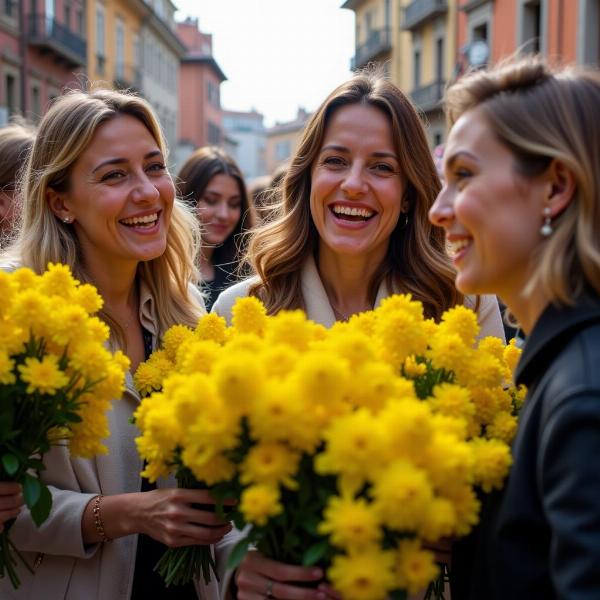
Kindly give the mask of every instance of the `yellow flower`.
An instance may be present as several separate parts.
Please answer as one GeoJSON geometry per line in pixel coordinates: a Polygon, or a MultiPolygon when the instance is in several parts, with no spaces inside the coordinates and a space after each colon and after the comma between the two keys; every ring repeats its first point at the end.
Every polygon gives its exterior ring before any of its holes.
{"type": "Polygon", "coordinates": [[[482,488],[485,492],[490,492],[493,488],[500,489],[508,470],[512,463],[512,458],[509,446],[505,443],[496,439],[487,440],[483,439],[476,439],[472,442],[475,458],[475,481],[480,484],[482,488]]]}
{"type": "Polygon", "coordinates": [[[7,319],[0,318],[0,347],[10,355],[18,354],[24,351],[24,344],[28,341],[29,335],[28,329],[16,325],[7,319]]]}
{"type": "Polygon", "coordinates": [[[95,343],[82,343],[77,345],[69,355],[69,366],[85,377],[91,380],[97,380],[107,369],[107,367],[111,360],[111,353],[102,346],[95,343]]]}
{"type": "Polygon", "coordinates": [[[409,313],[415,320],[419,321],[423,319],[423,307],[421,302],[412,299],[412,294],[396,294],[383,299],[379,307],[375,312],[379,316],[386,313],[391,313],[403,311],[409,313]]]}
{"type": "Polygon", "coordinates": [[[515,338],[512,338],[509,343],[505,347],[503,353],[503,359],[509,369],[512,377],[514,375],[515,371],[521,355],[522,351],[521,349],[517,347],[515,338]]]}
{"type": "Polygon", "coordinates": [[[22,267],[9,274],[19,291],[26,290],[33,290],[39,287],[39,276],[31,269],[26,267],[22,267]]]}
{"type": "Polygon", "coordinates": [[[16,379],[14,372],[13,374],[14,364],[14,360],[11,359],[8,353],[3,350],[0,350],[0,384],[9,385],[15,383],[16,379]]]}
{"type": "Polygon", "coordinates": [[[383,358],[388,361],[397,369],[401,368],[406,358],[411,355],[421,355],[425,352],[428,342],[425,330],[420,322],[408,311],[388,312],[384,311],[379,314],[375,329],[375,333],[383,358]]]}
{"type": "Polygon", "coordinates": [[[414,539],[407,539],[400,541],[397,552],[396,573],[396,583],[397,587],[407,590],[410,594],[415,594],[420,591],[425,589],[430,582],[437,576],[439,570],[435,562],[435,555],[430,551],[422,549],[418,540],[414,539]]]}
{"type": "Polygon", "coordinates": [[[417,378],[427,372],[427,368],[426,364],[422,363],[418,363],[414,356],[410,356],[405,359],[403,366],[403,371],[406,376],[412,378],[417,378]]]}
{"type": "Polygon", "coordinates": [[[366,334],[354,330],[346,326],[338,330],[337,333],[332,332],[324,347],[325,350],[330,351],[347,360],[351,369],[356,369],[376,358],[375,348],[373,343],[366,334]]]}
{"type": "Polygon", "coordinates": [[[81,418],[80,422],[73,424],[72,429],[72,436],[69,441],[69,447],[71,455],[86,458],[91,458],[98,454],[108,454],[108,449],[101,441],[109,436],[108,421],[106,415],[106,411],[111,407],[110,402],[103,401],[99,402],[97,397],[92,393],[81,396],[80,400],[82,404],[78,411],[81,418]]]}
{"type": "Polygon", "coordinates": [[[500,404],[501,396],[498,394],[497,389],[478,386],[469,389],[475,409],[475,413],[477,421],[482,424],[486,424],[492,422],[496,413],[500,410],[500,404]]]}
{"type": "Polygon", "coordinates": [[[249,487],[242,492],[240,505],[240,509],[246,520],[259,526],[263,526],[267,524],[268,519],[281,513],[283,508],[280,502],[280,497],[279,490],[275,487],[262,484],[258,484],[249,487]]]}
{"type": "Polygon", "coordinates": [[[479,326],[477,321],[477,317],[474,311],[462,305],[458,305],[448,310],[442,315],[442,321],[439,326],[440,333],[444,334],[448,333],[458,335],[466,346],[472,346],[475,342],[476,337],[479,333],[479,326]]]}
{"type": "Polygon", "coordinates": [[[486,427],[486,435],[490,438],[496,438],[508,444],[512,441],[516,432],[518,423],[516,417],[505,411],[501,411],[495,415],[494,420],[486,427]]]}
{"type": "Polygon", "coordinates": [[[392,366],[388,363],[374,361],[365,363],[356,369],[352,385],[348,386],[348,399],[353,406],[364,407],[376,413],[383,409],[390,398],[406,395],[414,396],[414,388],[412,383],[397,376],[392,366]]]}
{"type": "Polygon", "coordinates": [[[209,486],[225,481],[229,481],[235,476],[236,470],[236,466],[228,459],[218,452],[214,452],[196,444],[192,441],[186,444],[182,454],[182,461],[192,472],[197,480],[204,483],[209,486]]]}
{"type": "Polygon", "coordinates": [[[453,505],[448,499],[440,497],[434,497],[428,506],[428,512],[420,524],[418,531],[419,536],[426,540],[433,542],[438,540],[443,537],[449,536],[454,532],[457,522],[456,512],[453,505]]]}
{"type": "Polygon", "coordinates": [[[47,270],[41,276],[39,280],[39,289],[41,293],[47,296],[58,296],[64,299],[70,299],[76,287],[77,282],[72,276],[70,268],[64,264],[58,264],[48,263],[47,270]]]}
{"type": "Polygon", "coordinates": [[[151,362],[147,361],[139,365],[134,375],[134,383],[141,396],[145,396],[161,388],[163,379],[162,374],[151,362]]]}
{"type": "Polygon", "coordinates": [[[447,416],[470,419],[475,415],[475,407],[471,399],[469,390],[460,386],[448,383],[443,383],[436,386],[433,391],[433,395],[430,400],[433,410],[447,416]]]}
{"type": "Polygon", "coordinates": [[[404,460],[397,460],[381,472],[374,480],[372,490],[374,508],[381,519],[388,527],[401,531],[414,531],[420,527],[429,510],[429,506],[433,499],[433,492],[431,484],[425,472],[404,460]]]}
{"type": "Polygon", "coordinates": [[[368,546],[352,552],[346,555],[336,555],[333,559],[331,567],[327,571],[328,578],[336,590],[346,600],[385,600],[389,591],[394,587],[394,575],[393,571],[394,557],[392,551],[382,550],[378,547],[368,546]]]}
{"type": "Polygon", "coordinates": [[[240,333],[251,333],[262,336],[267,323],[266,310],[263,304],[255,297],[250,296],[237,299],[232,309],[232,324],[236,331],[240,333]]]}
{"type": "Polygon", "coordinates": [[[211,369],[220,353],[221,347],[218,343],[212,340],[207,339],[199,341],[195,341],[186,343],[179,348],[176,362],[179,372],[186,374],[197,373],[210,373],[211,369]]]}
{"type": "Polygon", "coordinates": [[[314,336],[313,326],[306,318],[305,314],[300,310],[283,310],[269,319],[265,333],[265,341],[269,344],[286,344],[301,352],[307,349],[314,336]]]}
{"type": "Polygon", "coordinates": [[[50,309],[50,300],[40,294],[39,290],[33,289],[25,289],[15,294],[11,307],[7,314],[9,320],[16,326],[21,327],[25,330],[30,331],[37,336],[42,336],[46,333],[48,317],[52,312],[50,309]]]}
{"type": "Polygon", "coordinates": [[[375,333],[375,327],[377,319],[376,313],[373,311],[368,311],[352,315],[347,324],[348,329],[362,333],[370,337],[373,337],[375,333]]]}
{"type": "Polygon", "coordinates": [[[201,340],[210,340],[220,345],[224,344],[227,338],[226,331],[226,320],[222,317],[214,313],[209,313],[199,318],[198,323],[194,332],[196,337],[201,340]]]}
{"type": "Polygon", "coordinates": [[[0,298],[2,298],[2,302],[0,302],[0,322],[3,315],[4,315],[7,309],[11,304],[14,297],[18,290],[18,287],[14,279],[14,274],[5,272],[4,270],[0,270],[0,298]]]}
{"type": "Polygon", "coordinates": [[[38,392],[43,394],[54,395],[60,389],[67,385],[69,380],[67,376],[60,368],[58,362],[58,357],[51,355],[46,355],[41,361],[32,357],[25,358],[25,364],[18,366],[21,380],[28,384],[26,389],[27,393],[31,393],[38,392]]]}
{"type": "Polygon", "coordinates": [[[300,356],[294,374],[300,392],[313,402],[325,402],[333,408],[344,398],[346,386],[350,384],[350,372],[346,362],[338,356],[331,352],[315,351],[300,356]]]}
{"type": "Polygon", "coordinates": [[[274,486],[281,484],[291,489],[298,489],[298,484],[293,478],[297,471],[300,455],[282,444],[274,442],[264,442],[256,445],[249,450],[241,466],[240,482],[244,484],[259,483],[274,486]]]}
{"type": "Polygon", "coordinates": [[[331,543],[345,550],[359,549],[365,546],[378,543],[382,535],[381,522],[370,504],[363,498],[355,499],[350,496],[341,497],[333,496],[329,500],[323,514],[323,520],[318,526],[318,533],[330,536],[331,543]]]}
{"type": "Polygon", "coordinates": [[[380,470],[384,462],[383,440],[380,423],[370,412],[364,409],[359,410],[333,420],[323,436],[326,442],[326,449],[315,458],[315,470],[321,474],[335,474],[339,476],[339,489],[344,493],[352,494],[360,488],[369,477],[380,470]]]}
{"type": "Polygon", "coordinates": [[[86,311],[78,304],[68,304],[57,307],[49,316],[48,323],[48,328],[50,336],[53,342],[59,346],[64,346],[73,342],[77,343],[81,339],[85,338],[86,326],[89,317],[86,311]]]}
{"type": "Polygon", "coordinates": [[[491,354],[482,352],[475,352],[470,367],[470,376],[468,384],[474,386],[488,387],[489,388],[501,386],[504,374],[504,369],[500,360],[491,354]]]}
{"type": "Polygon", "coordinates": [[[82,284],[72,291],[71,296],[72,300],[83,308],[88,314],[95,314],[103,307],[104,302],[94,286],[89,284],[82,284]]]}
{"type": "Polygon", "coordinates": [[[299,354],[296,350],[289,346],[284,344],[277,344],[273,345],[269,344],[262,349],[261,354],[261,359],[265,366],[266,374],[270,377],[284,378],[293,371],[297,362],[299,354]]]}
{"type": "Polygon", "coordinates": [[[427,353],[433,364],[434,368],[441,368],[455,373],[459,382],[463,383],[468,379],[471,374],[471,366],[474,352],[472,348],[468,346],[458,334],[454,333],[445,333],[438,331],[430,340],[430,347],[427,353]]]}
{"type": "Polygon", "coordinates": [[[455,531],[457,535],[463,536],[469,533],[474,525],[478,522],[480,506],[480,503],[473,489],[470,485],[460,485],[448,489],[444,495],[453,505],[456,515],[456,526],[455,531]]]}
{"type": "Polygon", "coordinates": [[[162,341],[162,345],[169,360],[174,363],[176,359],[178,349],[183,343],[192,339],[193,333],[191,329],[183,325],[174,325],[167,330],[164,335],[162,341]]]}

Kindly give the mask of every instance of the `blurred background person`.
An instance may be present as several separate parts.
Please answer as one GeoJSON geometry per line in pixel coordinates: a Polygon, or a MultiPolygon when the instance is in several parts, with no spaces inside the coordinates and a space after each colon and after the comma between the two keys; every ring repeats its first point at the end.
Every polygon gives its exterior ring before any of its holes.
{"type": "Polygon", "coordinates": [[[17,196],[17,187],[19,172],[25,163],[35,137],[35,129],[24,120],[15,120],[8,125],[0,129],[0,245],[4,245],[12,236],[15,223],[18,219],[19,202],[17,196]]]}
{"type": "Polygon", "coordinates": [[[202,227],[202,242],[199,263],[202,289],[204,293],[207,310],[211,308],[220,292],[238,280],[240,271],[240,261],[245,243],[244,235],[254,224],[254,212],[249,202],[246,186],[242,173],[234,159],[218,147],[204,147],[194,152],[187,160],[178,174],[178,196],[195,209],[197,217],[202,227]]]}

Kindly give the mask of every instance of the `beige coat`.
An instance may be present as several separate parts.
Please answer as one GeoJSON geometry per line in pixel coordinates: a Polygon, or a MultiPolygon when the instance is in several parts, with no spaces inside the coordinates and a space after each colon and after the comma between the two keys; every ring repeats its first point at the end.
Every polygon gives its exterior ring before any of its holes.
{"type": "MultiPolygon", "coordinates": [[[[307,314],[310,319],[327,327],[331,327],[335,323],[336,319],[332,308],[320,277],[312,255],[304,265],[301,272],[301,288],[307,314]]],[[[495,296],[483,295],[480,299],[478,314],[478,319],[480,327],[480,337],[495,336],[505,340],[504,333],[498,302],[495,296]]],[[[231,319],[231,310],[237,298],[247,296],[250,285],[258,280],[254,277],[235,284],[221,293],[212,308],[212,312],[222,316],[230,323],[231,319]]],[[[392,293],[383,283],[378,290],[375,304],[377,308],[381,301],[392,293]]],[[[473,297],[466,297],[465,302],[467,306],[474,307],[475,303],[473,297]]]]}
{"type": "MultiPolygon", "coordinates": [[[[81,520],[87,503],[98,494],[112,495],[140,491],[142,462],[136,450],[134,439],[139,433],[129,420],[141,400],[134,387],[132,377],[128,372],[125,391],[122,398],[113,402],[113,408],[108,415],[111,434],[106,443],[109,453],[91,460],[71,459],[64,447],[56,447],[43,458],[46,468],[41,477],[49,485],[53,498],[52,511],[47,521],[38,529],[25,509],[11,528],[11,538],[30,564],[34,566],[35,574],[31,575],[23,568],[18,569],[22,584],[18,591],[13,591],[7,578],[0,580],[0,599],[5,600],[128,600],[131,594],[138,535],[126,536],[104,544],[85,545],[82,537],[81,520]]],[[[204,600],[217,600],[221,597],[219,587],[228,585],[230,574],[225,572],[223,554],[227,555],[240,535],[234,530],[215,547],[220,574],[221,583],[197,584],[198,596],[204,600]]],[[[156,344],[155,312],[151,295],[147,289],[141,289],[140,318],[143,326],[152,333],[156,344]]],[[[158,487],[174,487],[174,480],[158,482],[158,487]]],[[[194,295],[202,301],[194,287],[194,295]]]]}

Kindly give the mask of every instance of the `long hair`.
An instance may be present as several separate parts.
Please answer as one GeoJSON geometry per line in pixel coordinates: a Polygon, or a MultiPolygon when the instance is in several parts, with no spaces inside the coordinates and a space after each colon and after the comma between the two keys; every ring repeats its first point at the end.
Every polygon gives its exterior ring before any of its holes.
{"type": "Polygon", "coordinates": [[[250,288],[250,293],[261,298],[271,314],[283,309],[304,308],[300,280],[300,270],[309,255],[317,249],[318,234],[310,214],[311,170],[321,148],[327,126],[334,112],[344,106],[359,104],[372,106],[383,112],[388,119],[405,183],[404,196],[398,198],[398,203],[408,203],[407,223],[400,219],[390,238],[387,255],[369,283],[369,297],[374,303],[379,285],[385,281],[389,288],[412,294],[414,298],[423,302],[426,314],[438,319],[444,310],[462,301],[462,295],[453,287],[455,273],[447,256],[443,231],[431,225],[428,219],[428,212],[438,193],[440,184],[420,119],[411,103],[398,88],[377,71],[365,71],[357,74],[334,90],[309,120],[298,147],[289,165],[280,190],[279,217],[260,228],[250,240],[247,258],[261,280],[250,288]]]}
{"type": "MultiPolygon", "coordinates": [[[[22,223],[16,240],[6,251],[5,260],[29,267],[38,273],[44,272],[49,261],[68,264],[78,280],[92,282],[86,269],[74,227],[62,223],[50,209],[46,194],[49,188],[59,192],[68,191],[73,166],[91,142],[99,126],[120,115],[129,115],[140,121],[150,132],[166,159],[167,150],[160,126],[151,107],[145,100],[127,93],[100,89],[89,92],[73,91],[59,97],[42,120],[24,171],[22,188],[23,202],[22,223]]],[[[195,325],[200,309],[189,294],[188,286],[198,278],[195,262],[198,234],[195,218],[180,201],[175,199],[165,252],[161,256],[139,264],[137,277],[151,289],[156,309],[159,335],[163,333],[173,324],[180,323],[195,325]]],[[[104,312],[102,316],[110,326],[113,337],[122,342],[123,332],[111,315],[104,312]]]]}
{"type": "Polygon", "coordinates": [[[572,304],[587,285],[600,294],[600,124],[598,116],[600,104],[600,74],[594,71],[571,67],[552,69],[539,56],[522,59],[509,59],[491,70],[475,72],[461,79],[448,90],[445,100],[449,122],[453,124],[466,111],[477,108],[482,112],[490,129],[497,138],[513,155],[516,174],[526,178],[536,177],[543,173],[554,159],[561,161],[570,169],[576,179],[576,190],[571,201],[562,213],[553,219],[554,233],[540,243],[532,260],[533,270],[525,294],[540,288],[548,299],[559,304],[572,304]]]}
{"type": "Polygon", "coordinates": [[[245,235],[254,225],[254,213],[249,201],[246,185],[241,171],[235,160],[220,148],[211,146],[198,149],[190,156],[182,167],[177,178],[178,195],[192,207],[196,208],[206,189],[213,177],[222,174],[232,177],[237,183],[241,200],[240,218],[230,236],[220,245],[215,248],[212,258],[213,265],[229,265],[236,268],[243,253],[246,239],[245,235]]]}

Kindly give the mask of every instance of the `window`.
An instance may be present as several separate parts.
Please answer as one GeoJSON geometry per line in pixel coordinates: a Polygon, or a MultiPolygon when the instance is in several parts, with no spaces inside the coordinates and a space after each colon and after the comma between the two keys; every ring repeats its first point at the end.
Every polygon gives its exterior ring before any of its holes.
{"type": "Polygon", "coordinates": [[[76,30],[81,37],[86,37],[85,27],[84,8],[79,8],[76,12],[76,30]]]}
{"type": "Polygon", "coordinates": [[[415,48],[413,58],[413,87],[415,90],[421,87],[421,50],[415,48]]]}
{"type": "Polygon", "coordinates": [[[68,29],[71,29],[71,18],[72,10],[71,3],[67,1],[64,4],[63,8],[64,14],[64,23],[68,29]]]}
{"type": "Polygon", "coordinates": [[[115,38],[116,46],[116,78],[123,81],[125,74],[125,24],[121,18],[117,17],[116,22],[115,38]]]}
{"type": "Polygon", "coordinates": [[[105,18],[104,9],[102,5],[98,3],[96,7],[96,31],[97,69],[100,74],[104,73],[106,51],[105,42],[105,18]]]}
{"type": "Polygon", "coordinates": [[[209,144],[214,145],[219,145],[221,141],[221,131],[219,127],[210,121],[208,124],[208,140],[209,144]]]}
{"type": "Polygon", "coordinates": [[[291,144],[290,140],[284,140],[277,143],[275,147],[275,157],[277,161],[281,161],[285,160],[290,157],[292,148],[291,149],[291,144]]]}
{"type": "Polygon", "coordinates": [[[444,37],[436,38],[435,44],[436,56],[436,79],[439,83],[444,80],[444,37]]]}
{"type": "Polygon", "coordinates": [[[14,0],[4,0],[3,2],[5,15],[9,17],[16,17],[16,1],[14,0]]]}
{"type": "Polygon", "coordinates": [[[9,115],[14,115],[17,111],[17,102],[16,95],[17,91],[16,84],[16,80],[14,76],[10,74],[7,74],[5,80],[6,100],[6,104],[8,111],[9,115]]]}
{"type": "Polygon", "coordinates": [[[520,43],[524,45],[525,52],[537,53],[542,50],[542,8],[540,0],[530,0],[521,5],[521,19],[520,28],[521,38],[520,43]]]}
{"type": "Polygon", "coordinates": [[[33,85],[31,89],[31,114],[33,122],[38,122],[41,116],[41,104],[40,89],[37,85],[33,85]]]}

